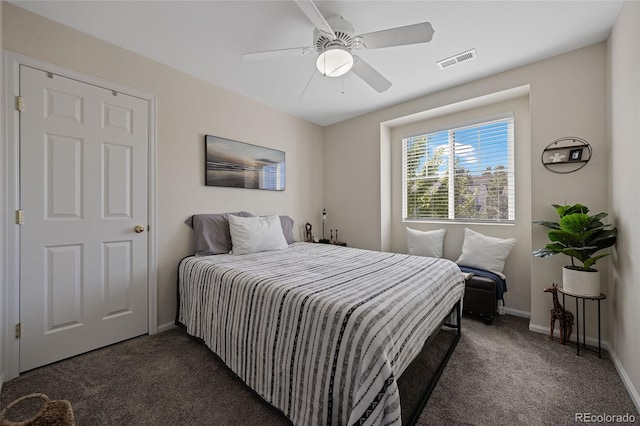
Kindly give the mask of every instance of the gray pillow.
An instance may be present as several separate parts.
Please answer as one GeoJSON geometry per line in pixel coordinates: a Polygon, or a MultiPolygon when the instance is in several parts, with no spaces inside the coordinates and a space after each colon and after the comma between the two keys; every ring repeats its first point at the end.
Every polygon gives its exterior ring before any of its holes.
{"type": "Polygon", "coordinates": [[[279,216],[281,222],[283,233],[287,242],[287,244],[291,244],[295,242],[293,229],[294,221],[288,216],[279,216]]]}
{"type": "Polygon", "coordinates": [[[200,214],[194,215],[188,218],[185,223],[194,229],[195,241],[195,256],[203,256],[227,253],[232,250],[232,246],[227,215],[230,214],[243,217],[253,217],[251,213],[241,211],[236,213],[212,214],[200,214]]]}

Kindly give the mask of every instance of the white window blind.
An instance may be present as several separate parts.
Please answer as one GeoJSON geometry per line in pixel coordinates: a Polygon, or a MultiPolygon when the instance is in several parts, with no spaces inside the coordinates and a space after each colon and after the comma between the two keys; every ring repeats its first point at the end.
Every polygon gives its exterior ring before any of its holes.
{"type": "Polygon", "coordinates": [[[403,212],[405,220],[453,220],[479,222],[510,222],[515,221],[514,147],[513,114],[501,118],[470,125],[411,137],[403,139],[403,212]]]}

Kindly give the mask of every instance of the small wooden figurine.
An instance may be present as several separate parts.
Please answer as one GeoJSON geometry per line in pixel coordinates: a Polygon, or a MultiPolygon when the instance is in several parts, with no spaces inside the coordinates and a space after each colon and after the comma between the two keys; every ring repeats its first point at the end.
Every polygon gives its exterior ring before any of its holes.
{"type": "Polygon", "coordinates": [[[307,222],[305,225],[305,241],[308,242],[313,242],[312,231],[312,226],[311,224],[307,222]]]}
{"type": "Polygon", "coordinates": [[[550,311],[551,315],[550,322],[550,340],[553,340],[555,321],[558,320],[560,329],[560,342],[563,344],[568,341],[571,335],[574,322],[573,314],[571,312],[564,310],[562,305],[559,302],[557,294],[557,284],[553,284],[552,287],[545,288],[543,292],[548,292],[552,294],[554,307],[550,311]]]}

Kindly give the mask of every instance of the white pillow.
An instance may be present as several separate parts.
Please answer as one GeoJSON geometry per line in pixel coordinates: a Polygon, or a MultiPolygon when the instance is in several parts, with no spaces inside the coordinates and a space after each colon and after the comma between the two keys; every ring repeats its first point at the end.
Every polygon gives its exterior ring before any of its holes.
{"type": "Polygon", "coordinates": [[[232,254],[237,255],[267,251],[286,249],[288,245],[283,232],[279,215],[256,217],[241,217],[232,215],[228,215],[229,227],[232,245],[232,254]]]}
{"type": "Polygon", "coordinates": [[[462,253],[456,263],[463,266],[487,270],[505,278],[502,272],[504,268],[504,263],[516,241],[515,238],[504,239],[487,236],[465,227],[465,233],[462,253]]]}
{"type": "Polygon", "coordinates": [[[442,258],[443,251],[443,244],[446,232],[446,228],[430,231],[420,231],[406,227],[406,232],[408,253],[412,255],[442,258]]]}

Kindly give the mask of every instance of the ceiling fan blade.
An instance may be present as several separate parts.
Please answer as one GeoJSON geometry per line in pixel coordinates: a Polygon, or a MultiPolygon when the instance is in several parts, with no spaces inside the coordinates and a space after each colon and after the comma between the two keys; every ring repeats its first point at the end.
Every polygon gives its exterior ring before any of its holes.
{"type": "Polygon", "coordinates": [[[352,70],[355,74],[379,93],[386,91],[391,87],[392,83],[362,59],[356,56],[353,56],[354,62],[352,70]]]}
{"type": "Polygon", "coordinates": [[[304,55],[316,51],[311,47],[298,47],[296,48],[290,48],[277,50],[263,51],[259,52],[247,53],[242,55],[242,61],[256,61],[272,59],[294,56],[304,55]]]}
{"type": "Polygon", "coordinates": [[[309,19],[313,24],[320,32],[331,40],[337,39],[333,30],[322,15],[315,5],[311,0],[296,0],[295,2],[302,11],[309,19]]]}
{"type": "Polygon", "coordinates": [[[405,45],[428,42],[432,40],[434,32],[432,25],[428,22],[421,23],[407,26],[393,28],[385,30],[363,34],[357,37],[362,38],[362,48],[373,49],[405,45]]]}

